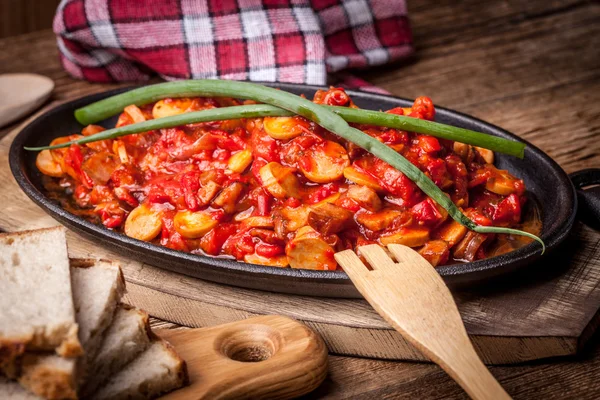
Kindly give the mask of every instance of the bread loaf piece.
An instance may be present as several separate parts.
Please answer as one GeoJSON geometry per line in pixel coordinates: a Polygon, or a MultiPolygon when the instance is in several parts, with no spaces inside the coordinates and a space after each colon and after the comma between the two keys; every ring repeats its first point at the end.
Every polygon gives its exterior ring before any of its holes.
{"type": "Polygon", "coordinates": [[[147,313],[122,305],[116,307],[124,292],[125,284],[119,266],[108,261],[84,260],[72,260],[69,268],[65,232],[62,227],[0,236],[0,272],[7,278],[0,281],[0,292],[7,295],[0,297],[0,371],[18,373],[18,383],[0,376],[0,398],[9,400],[78,399],[85,388],[92,398],[109,399],[144,399],[153,398],[182,386],[188,380],[185,364],[168,343],[150,334],[147,313]],[[87,371],[89,378],[85,383],[82,379],[87,371]],[[95,387],[102,388],[94,393],[95,387]]]}
{"type": "Polygon", "coordinates": [[[26,350],[41,351],[53,351],[64,357],[75,357],[81,355],[82,349],[77,336],[78,328],[76,321],[71,288],[69,262],[66,244],[66,236],[64,227],[51,228],[0,235],[0,294],[0,369],[9,374],[16,372],[15,366],[17,358],[26,350]]]}
{"type": "Polygon", "coordinates": [[[185,363],[176,353],[168,342],[156,338],[144,352],[114,376],[97,392],[91,397],[93,400],[150,399],[179,388],[187,382],[187,374],[185,363]]]}
{"type": "Polygon", "coordinates": [[[83,382],[89,362],[89,355],[97,352],[103,339],[103,335],[112,321],[116,306],[124,292],[125,284],[120,267],[116,263],[100,260],[74,259],[71,263],[71,280],[77,320],[80,326],[79,337],[85,351],[84,356],[77,360],[73,359],[66,359],[55,355],[34,353],[28,353],[23,357],[19,382],[30,391],[49,399],[76,399],[78,388],[83,382]]]}
{"type": "Polygon", "coordinates": [[[96,389],[110,377],[119,371],[127,364],[134,359],[150,345],[150,337],[149,318],[146,312],[122,304],[117,309],[112,324],[106,333],[100,350],[96,358],[90,363],[86,381],[80,392],[82,397],[85,398],[96,391],[96,389]]]}

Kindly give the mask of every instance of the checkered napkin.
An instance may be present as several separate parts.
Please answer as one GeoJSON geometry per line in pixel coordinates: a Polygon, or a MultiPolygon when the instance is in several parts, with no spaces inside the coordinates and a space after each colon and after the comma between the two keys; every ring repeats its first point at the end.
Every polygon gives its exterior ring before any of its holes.
{"type": "MultiPolygon", "coordinates": [[[[61,0],[53,25],[63,66],[74,77],[96,82],[145,80],[156,73],[166,80],[213,78],[276,82],[287,82],[325,85],[329,74],[351,68],[361,68],[388,63],[412,55],[413,49],[404,0],[61,0]]],[[[351,86],[368,87],[367,83],[345,75],[351,86]]]]}

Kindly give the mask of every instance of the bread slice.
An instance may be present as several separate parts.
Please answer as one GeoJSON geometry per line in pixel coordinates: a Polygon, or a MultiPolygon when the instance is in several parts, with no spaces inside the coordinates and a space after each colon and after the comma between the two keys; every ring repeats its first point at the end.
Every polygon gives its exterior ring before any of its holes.
{"type": "Polygon", "coordinates": [[[125,283],[120,266],[116,263],[103,260],[81,259],[71,259],[71,267],[72,287],[77,321],[79,325],[79,339],[83,346],[86,359],[93,360],[98,352],[103,339],[103,335],[110,325],[112,321],[118,304],[125,291],[125,283]]]}
{"type": "Polygon", "coordinates": [[[76,399],[79,384],[83,381],[90,357],[97,352],[100,346],[104,333],[112,321],[116,306],[125,291],[125,284],[121,270],[118,264],[101,260],[75,259],[71,262],[71,279],[77,320],[79,324],[79,338],[85,350],[84,356],[78,360],[72,359],[66,359],[55,355],[47,354],[26,353],[22,362],[19,382],[30,391],[49,399],[76,399]]]}
{"type": "Polygon", "coordinates": [[[14,369],[17,357],[27,350],[39,350],[54,351],[63,357],[76,357],[83,352],[77,336],[78,328],[75,317],[71,288],[69,263],[66,242],[66,233],[63,227],[52,228],[6,234],[0,234],[0,241],[0,298],[0,368],[6,372],[14,369]]]}
{"type": "MultiPolygon", "coordinates": [[[[87,379],[80,391],[80,398],[86,398],[111,376],[119,371],[126,365],[147,349],[150,344],[150,331],[148,314],[141,310],[133,308],[127,305],[121,304],[117,307],[112,323],[105,333],[102,344],[96,357],[88,366],[87,379]]],[[[41,375],[43,380],[44,371],[40,366],[51,366],[52,370],[48,375],[53,376],[54,387],[47,387],[40,391],[46,394],[67,394],[73,395],[72,390],[75,385],[72,381],[74,364],[72,362],[62,363],[63,358],[51,356],[37,363],[36,370],[27,368],[30,372],[29,377],[31,381],[26,383],[29,388],[34,386],[33,380],[41,375]]],[[[29,400],[36,400],[41,398],[25,389],[17,383],[0,377],[0,399],[14,400],[18,399],[29,400]]]]}
{"type": "Polygon", "coordinates": [[[181,387],[187,383],[187,372],[185,363],[176,353],[169,343],[161,339],[155,339],[144,352],[108,381],[108,383],[91,397],[93,400],[148,399],[153,398],[181,387]]]}
{"type": "Polygon", "coordinates": [[[144,311],[121,304],[117,309],[111,326],[107,331],[99,353],[89,366],[88,377],[80,392],[83,398],[85,398],[92,393],[111,376],[119,371],[127,364],[134,359],[150,345],[150,331],[148,314],[144,311]]]}
{"type": "Polygon", "coordinates": [[[0,399],[7,400],[42,400],[42,398],[34,394],[29,392],[16,382],[12,381],[5,377],[0,376],[0,399]]]}

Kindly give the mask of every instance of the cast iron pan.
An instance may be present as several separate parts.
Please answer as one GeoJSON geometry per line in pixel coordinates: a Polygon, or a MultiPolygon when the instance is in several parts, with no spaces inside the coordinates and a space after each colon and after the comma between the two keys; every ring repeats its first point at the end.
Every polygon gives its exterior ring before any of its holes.
{"type": "MultiPolygon", "coordinates": [[[[54,138],[80,132],[82,126],[77,123],[73,115],[74,110],[80,107],[127,90],[121,89],[88,96],[64,104],[45,113],[26,126],[15,139],[10,150],[10,166],[15,179],[26,194],[55,219],[77,232],[93,238],[104,245],[155,266],[206,280],[242,287],[287,293],[316,296],[356,298],[360,296],[345,273],[341,271],[319,271],[257,266],[225,259],[207,257],[176,251],[134,239],[94,224],[67,212],[45,195],[40,175],[35,166],[36,153],[23,150],[23,146],[37,146],[46,145],[54,138]]],[[[528,142],[524,160],[496,153],[496,166],[510,170],[525,181],[529,194],[540,205],[543,225],[542,237],[547,247],[545,257],[566,238],[573,225],[577,208],[577,196],[572,182],[563,170],[549,157],[528,142]]],[[[531,244],[510,253],[477,262],[439,267],[438,271],[450,285],[467,285],[513,271],[531,264],[541,256],[539,244],[531,244]]],[[[516,136],[497,127],[466,115],[442,108],[437,108],[436,121],[488,133],[505,138],[521,140],[516,136]]],[[[348,91],[352,98],[362,109],[385,110],[400,106],[409,107],[413,101],[387,96],[360,92],[348,91]]],[[[286,84],[277,84],[272,86],[310,98],[319,87],[286,84]]],[[[578,176],[577,182],[580,187],[600,182],[597,171],[587,171],[578,176]]],[[[117,117],[101,122],[104,127],[113,127],[117,117]]]]}

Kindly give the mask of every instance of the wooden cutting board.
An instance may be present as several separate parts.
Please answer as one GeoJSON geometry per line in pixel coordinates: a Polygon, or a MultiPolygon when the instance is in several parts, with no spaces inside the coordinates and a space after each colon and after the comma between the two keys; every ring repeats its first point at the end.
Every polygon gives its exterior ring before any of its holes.
{"type": "MultiPolygon", "coordinates": [[[[453,293],[468,331],[479,354],[486,363],[495,364],[515,363],[542,358],[575,354],[596,329],[600,318],[600,233],[578,223],[568,242],[540,264],[535,265],[503,282],[495,282],[493,286],[480,285],[467,291],[453,293]]],[[[190,327],[206,327],[266,314],[286,315],[301,321],[321,334],[330,351],[338,354],[387,359],[426,360],[394,330],[364,300],[317,298],[264,292],[221,285],[174,273],[142,263],[98,245],[89,240],[70,232],[68,236],[70,253],[74,257],[100,257],[121,261],[128,288],[126,301],[149,312],[152,316],[190,327]]],[[[18,129],[8,134],[0,143],[0,230],[15,231],[57,225],[55,221],[28,199],[13,179],[8,166],[8,147],[18,129]]]]}

